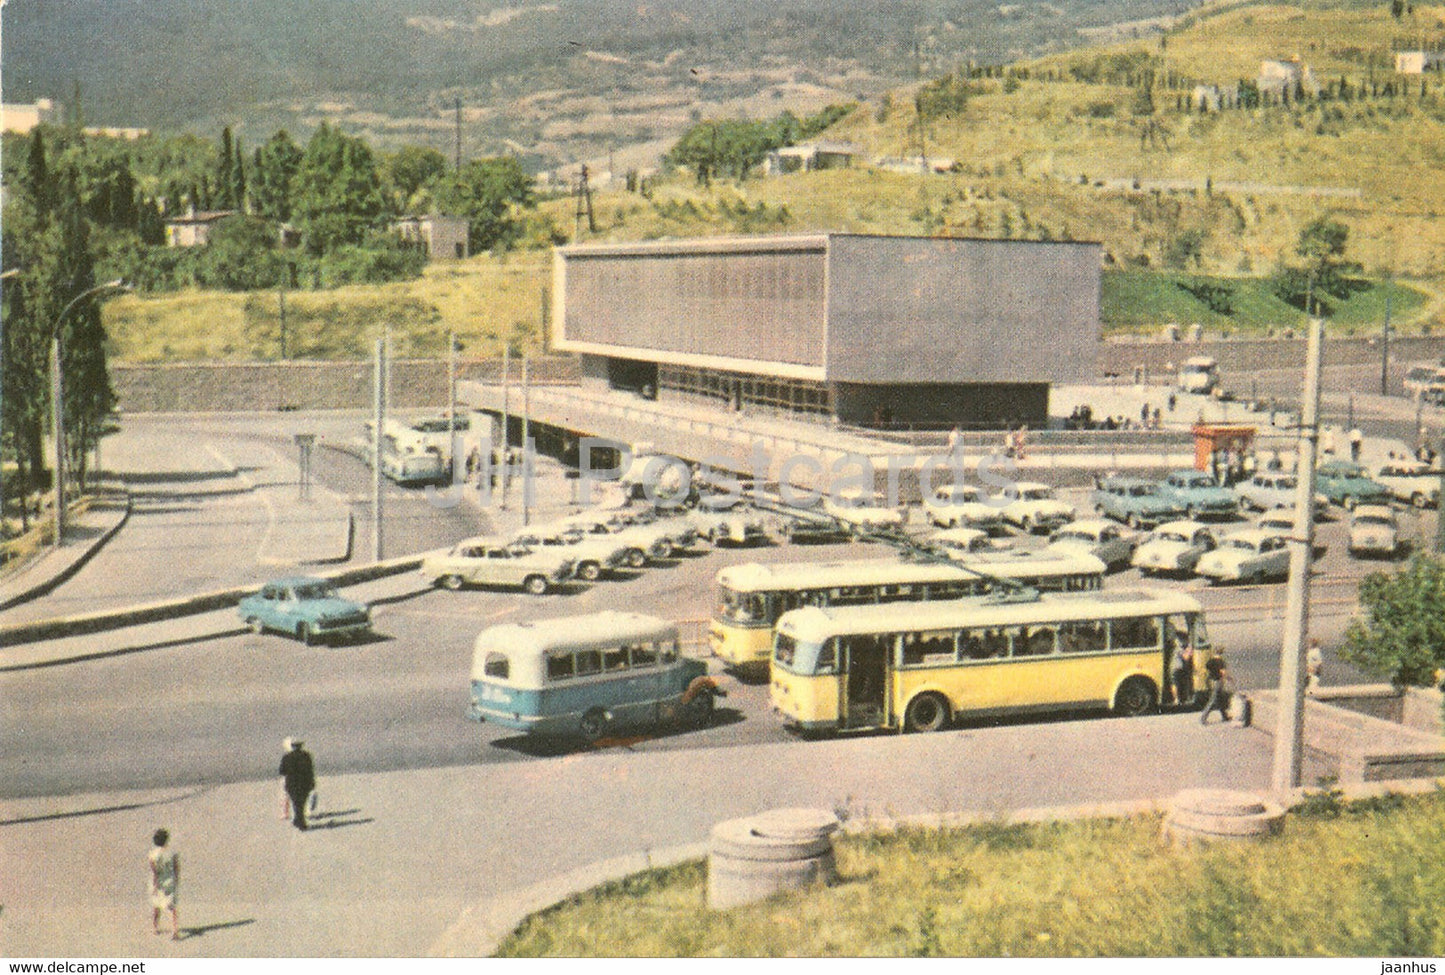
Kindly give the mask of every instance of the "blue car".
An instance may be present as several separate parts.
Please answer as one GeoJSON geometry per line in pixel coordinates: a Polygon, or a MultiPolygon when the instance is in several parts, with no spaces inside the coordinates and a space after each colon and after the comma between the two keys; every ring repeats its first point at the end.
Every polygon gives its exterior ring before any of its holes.
{"type": "Polygon", "coordinates": [[[1361,465],[1343,460],[1330,460],[1320,464],[1316,471],[1316,488],[1333,503],[1351,511],[1359,504],[1365,504],[1389,506],[1392,500],[1391,489],[1371,479],[1361,465]]]}
{"type": "Polygon", "coordinates": [[[1187,519],[1196,520],[1211,518],[1231,519],[1238,513],[1239,505],[1238,497],[1232,489],[1219,485],[1209,473],[1190,469],[1172,472],[1158,485],[1160,496],[1167,499],[1183,510],[1187,519]]]}
{"type": "Polygon", "coordinates": [[[1146,528],[1183,517],[1184,508],[1173,500],[1162,496],[1155,483],[1136,477],[1114,476],[1104,478],[1092,496],[1095,510],[1100,514],[1124,523],[1134,528],[1146,528]]]}
{"type": "Polygon", "coordinates": [[[371,623],[368,606],[341,597],[330,581],[313,577],[286,577],[269,582],[257,593],[242,598],[237,607],[242,620],[257,634],[270,630],[292,635],[308,645],[324,640],[359,636],[371,632],[371,623]]]}

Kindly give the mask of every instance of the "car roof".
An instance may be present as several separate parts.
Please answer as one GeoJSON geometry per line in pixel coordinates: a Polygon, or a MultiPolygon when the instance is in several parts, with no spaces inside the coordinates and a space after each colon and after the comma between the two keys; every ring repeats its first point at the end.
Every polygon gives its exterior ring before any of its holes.
{"type": "Polygon", "coordinates": [[[1394,518],[1394,509],[1386,505],[1358,505],[1354,510],[1351,517],[1356,518],[1367,515],[1386,516],[1394,518]]]}
{"type": "Polygon", "coordinates": [[[266,585],[294,587],[302,585],[321,584],[330,585],[332,581],[316,576],[287,576],[269,580],[266,585]]]}
{"type": "Polygon", "coordinates": [[[1108,485],[1131,486],[1154,486],[1156,482],[1142,477],[1131,475],[1113,475],[1104,478],[1101,483],[1108,485]]]}
{"type": "Polygon", "coordinates": [[[1221,544],[1225,543],[1232,539],[1245,539],[1257,544],[1265,538],[1276,538],[1283,537],[1277,531],[1255,527],[1249,527],[1231,531],[1220,539],[1221,544]]]}
{"type": "Polygon", "coordinates": [[[1185,534],[1192,534],[1201,529],[1210,528],[1205,524],[1197,521],[1183,520],[1177,520],[1158,525],[1155,532],[1173,531],[1185,534]]]}
{"type": "Polygon", "coordinates": [[[1097,532],[1107,527],[1122,527],[1108,519],[1080,519],[1061,526],[1055,533],[1075,529],[1079,529],[1097,532]]]}
{"type": "Polygon", "coordinates": [[[963,527],[957,527],[939,531],[930,537],[931,540],[970,540],[982,536],[987,536],[988,532],[982,529],[963,527]]]}
{"type": "Polygon", "coordinates": [[[1052,485],[1043,482],[1031,481],[1020,481],[1015,483],[1014,487],[1021,492],[1026,490],[1047,489],[1052,490],[1052,485]]]}

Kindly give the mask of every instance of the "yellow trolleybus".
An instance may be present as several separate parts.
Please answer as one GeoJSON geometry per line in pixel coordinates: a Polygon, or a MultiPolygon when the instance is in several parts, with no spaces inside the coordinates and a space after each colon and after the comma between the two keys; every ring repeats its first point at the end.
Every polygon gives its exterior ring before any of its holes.
{"type": "Polygon", "coordinates": [[[734,668],[765,668],[772,651],[772,628],[783,613],[804,606],[840,606],[957,598],[1019,585],[1042,591],[1091,591],[1100,589],[1107,568],[1101,560],[1086,553],[1040,550],[972,553],[955,561],[913,562],[885,560],[818,563],[737,564],[717,573],[717,604],[708,629],[711,651],[734,668]]]}
{"type": "Polygon", "coordinates": [[[778,621],[771,670],[771,702],[785,722],[802,730],[897,729],[932,731],[946,727],[954,718],[1099,707],[1134,716],[1154,711],[1169,683],[1171,661],[1182,639],[1194,649],[1197,675],[1210,652],[1201,604],[1181,592],[1131,590],[1060,594],[1002,594],[904,606],[810,607],[789,612],[778,621]]]}

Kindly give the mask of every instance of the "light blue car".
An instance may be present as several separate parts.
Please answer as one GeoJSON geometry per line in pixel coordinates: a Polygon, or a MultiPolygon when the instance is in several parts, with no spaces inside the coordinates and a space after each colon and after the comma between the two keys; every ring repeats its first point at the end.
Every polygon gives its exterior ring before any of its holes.
{"type": "Polygon", "coordinates": [[[1239,505],[1238,497],[1232,489],[1219,485],[1209,473],[1190,469],[1172,472],[1158,484],[1160,496],[1172,502],[1183,511],[1187,520],[1199,520],[1207,518],[1231,519],[1238,513],[1239,505]]]}
{"type": "Polygon", "coordinates": [[[359,636],[371,632],[371,623],[368,606],[341,597],[330,581],[313,577],[286,577],[269,582],[257,593],[242,598],[238,605],[238,612],[243,621],[257,634],[270,630],[293,635],[307,645],[326,640],[359,636]]]}

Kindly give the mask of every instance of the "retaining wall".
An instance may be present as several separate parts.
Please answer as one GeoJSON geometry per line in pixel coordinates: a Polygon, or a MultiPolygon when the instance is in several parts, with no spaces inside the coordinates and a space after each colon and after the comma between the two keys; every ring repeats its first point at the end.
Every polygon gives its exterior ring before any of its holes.
{"type": "MultiPolygon", "coordinates": [[[[1132,377],[1135,367],[1142,366],[1157,378],[1170,363],[1175,367],[1191,356],[1208,356],[1217,360],[1226,379],[1232,373],[1270,369],[1304,369],[1308,341],[1301,337],[1293,339],[1219,339],[1194,342],[1136,341],[1108,340],[1100,345],[1099,367],[1102,372],[1132,377]]],[[[1410,336],[1391,338],[1389,353],[1392,373],[1402,373],[1409,363],[1417,361],[1440,361],[1445,355],[1445,336],[1410,336]]],[[[1330,336],[1324,344],[1325,366],[1379,364],[1382,351],[1377,338],[1346,338],[1330,336]]]]}

